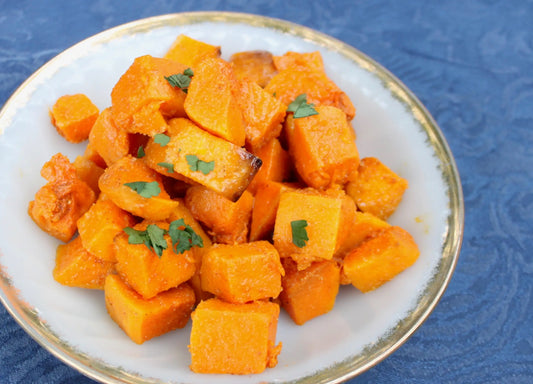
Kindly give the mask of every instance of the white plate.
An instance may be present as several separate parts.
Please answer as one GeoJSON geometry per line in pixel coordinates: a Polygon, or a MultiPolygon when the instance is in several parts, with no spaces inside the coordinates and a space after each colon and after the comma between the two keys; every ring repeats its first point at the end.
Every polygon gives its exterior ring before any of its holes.
{"type": "Polygon", "coordinates": [[[83,41],[54,58],[28,79],[9,100],[0,113],[0,287],[0,298],[10,313],[31,336],[57,357],[94,379],[109,383],[125,382],[216,383],[289,382],[314,383],[339,382],[356,375],[381,361],[403,343],[427,317],[443,293],[454,269],[462,240],[464,211],[460,182],[452,155],[437,125],[415,96],[389,72],[357,50],[321,33],[283,21],[245,14],[203,12],[169,15],[141,20],[109,30],[83,41]],[[358,110],[353,123],[361,156],[376,156],[410,183],[400,208],[389,220],[411,232],[420,247],[421,255],[415,265],[376,291],[363,295],[351,286],[342,287],[333,311],[301,326],[295,326],[285,313],[279,317],[278,340],[284,342],[278,366],[255,376],[198,375],[189,371],[190,358],[187,348],[191,325],[138,346],[131,341],[106,314],[102,292],[63,287],[51,278],[57,241],[40,230],[27,215],[27,205],[44,181],[39,174],[42,164],[59,151],[73,159],[83,152],[84,145],[69,144],[57,134],[49,122],[48,109],[63,94],[84,93],[102,109],[110,105],[110,90],[136,56],[147,54],[162,56],[179,33],[222,47],[224,59],[239,51],[262,49],[281,54],[289,50],[303,52],[318,50],[322,53],[328,75],[349,95],[358,110]]]}

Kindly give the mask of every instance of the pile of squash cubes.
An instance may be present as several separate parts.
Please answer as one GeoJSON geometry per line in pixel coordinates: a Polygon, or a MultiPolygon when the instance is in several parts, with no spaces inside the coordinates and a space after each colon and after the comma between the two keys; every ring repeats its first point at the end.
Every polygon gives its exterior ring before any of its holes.
{"type": "Polygon", "coordinates": [[[112,105],[101,111],[83,94],[61,96],[50,110],[52,123],[65,139],[76,144],[89,139],[84,154],[71,161],[59,152],[42,167],[41,174],[47,181],[29,204],[28,214],[46,232],[64,242],[57,247],[54,279],[63,285],[105,290],[105,304],[111,317],[135,343],[139,344],[192,322],[190,339],[191,369],[198,373],[256,374],[276,365],[281,343],[276,344],[276,329],[281,306],[298,326],[332,310],[341,284],[351,284],[364,293],[375,289],[414,263],[420,253],[410,233],[386,222],[401,200],[408,183],[376,158],[359,158],[355,134],[350,123],[356,111],[348,96],[327,77],[320,52],[302,53],[288,52],[278,57],[262,50],[236,53],[227,61],[220,57],[220,48],[180,34],[163,59],[147,55],[136,58],[111,91],[112,105]]]}

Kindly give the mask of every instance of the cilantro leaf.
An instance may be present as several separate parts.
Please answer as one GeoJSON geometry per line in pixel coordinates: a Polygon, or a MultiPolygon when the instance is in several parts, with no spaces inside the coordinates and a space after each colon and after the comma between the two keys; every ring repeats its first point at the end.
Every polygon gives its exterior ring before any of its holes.
{"type": "Polygon", "coordinates": [[[214,161],[206,162],[202,160],[201,160],[195,155],[186,155],[186,159],[188,164],[191,171],[199,171],[203,173],[205,175],[209,174],[214,169],[215,163],[214,161]]]}
{"type": "Polygon", "coordinates": [[[128,234],[128,242],[131,244],[144,244],[150,251],[154,251],[161,258],[163,250],[167,248],[167,243],[164,237],[166,231],[154,224],[148,225],[146,230],[142,231],[129,227],[123,229],[126,234],[128,234]]]}
{"type": "Polygon", "coordinates": [[[158,165],[163,167],[166,168],[168,173],[173,173],[174,171],[174,164],[170,163],[162,162],[157,164],[158,165]]]}
{"type": "Polygon", "coordinates": [[[185,223],[183,217],[170,223],[168,232],[170,237],[172,241],[173,247],[176,253],[182,253],[190,249],[194,246],[203,247],[203,239],[193,230],[194,229],[185,223]]]}
{"type": "Polygon", "coordinates": [[[303,248],[308,240],[309,240],[307,232],[305,228],[309,225],[306,220],[297,220],[291,222],[292,236],[292,240],[293,244],[300,248],[303,248]]]}
{"type": "Polygon", "coordinates": [[[137,158],[143,158],[145,156],[145,152],[143,147],[141,144],[138,148],[137,153],[137,158]]]}
{"type": "Polygon", "coordinates": [[[136,182],[125,183],[124,185],[132,189],[138,193],[141,197],[149,198],[153,196],[158,196],[161,190],[157,181],[149,182],[140,181],[136,182]]]}
{"type": "Polygon", "coordinates": [[[180,88],[183,92],[187,93],[191,80],[191,78],[194,74],[191,68],[186,68],[182,74],[178,73],[179,74],[174,74],[165,78],[169,83],[172,87],[176,87],[180,88]]]}
{"type": "Polygon", "coordinates": [[[314,104],[307,103],[307,94],[300,94],[294,101],[290,103],[287,109],[287,112],[293,112],[293,116],[295,119],[298,118],[306,117],[319,114],[314,107],[314,104]]]}
{"type": "Polygon", "coordinates": [[[162,147],[166,146],[169,142],[170,141],[170,137],[165,134],[159,133],[154,136],[154,142],[161,145],[162,147]]]}

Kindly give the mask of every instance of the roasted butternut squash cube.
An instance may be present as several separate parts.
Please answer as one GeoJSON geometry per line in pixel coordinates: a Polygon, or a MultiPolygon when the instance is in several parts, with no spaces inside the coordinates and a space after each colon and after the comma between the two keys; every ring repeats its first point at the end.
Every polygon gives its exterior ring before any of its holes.
{"type": "Polygon", "coordinates": [[[105,301],[107,310],[110,316],[136,344],[141,344],[146,341],[174,330],[185,327],[189,319],[195,303],[194,292],[186,283],[161,293],[149,299],[145,299],[137,293],[116,275],[108,275],[105,282],[105,301]]]}
{"type": "Polygon", "coordinates": [[[269,181],[281,182],[289,178],[291,173],[292,165],[288,152],[282,148],[280,142],[275,137],[253,154],[261,159],[262,163],[261,167],[248,186],[248,190],[253,194],[255,194],[258,188],[269,181]]]}
{"type": "Polygon", "coordinates": [[[63,285],[82,288],[103,290],[106,276],[114,271],[114,263],[102,260],[94,256],[83,247],[80,236],[65,244],[61,244],[57,247],[55,265],[53,272],[53,276],[56,281],[63,285]]]}
{"type": "Polygon", "coordinates": [[[213,238],[215,243],[223,243],[228,244],[243,243],[247,241],[250,221],[254,199],[250,192],[245,191],[238,200],[234,202],[213,191],[201,186],[193,186],[188,189],[184,200],[186,205],[191,212],[194,218],[202,223],[208,228],[208,232],[213,238]]]}
{"type": "Polygon", "coordinates": [[[188,117],[204,129],[214,135],[222,138],[240,147],[245,144],[245,129],[241,110],[234,95],[235,91],[235,78],[231,65],[222,59],[207,58],[199,63],[196,67],[188,91],[184,106],[188,117]]]}
{"type": "Polygon", "coordinates": [[[342,198],[307,193],[303,191],[286,191],[281,194],[275,222],[273,239],[274,245],[282,257],[290,257],[296,261],[300,270],[307,268],[314,261],[331,260],[337,248],[337,242],[342,212],[342,198]],[[304,224],[305,238],[302,234],[301,229],[297,231],[296,224],[304,224]]]}
{"type": "Polygon", "coordinates": [[[381,231],[375,236],[364,242],[353,250],[344,258],[342,272],[353,285],[364,293],[368,292],[377,288],[389,281],[401,272],[414,264],[420,253],[418,247],[413,238],[409,233],[400,227],[396,226],[392,226],[381,231]]]}
{"type": "Polygon", "coordinates": [[[267,240],[248,243],[231,245],[217,244],[211,247],[205,254],[202,262],[201,273],[202,288],[223,300],[233,303],[244,303],[263,299],[276,298],[281,290],[281,277],[284,273],[277,250],[267,240]]]}
{"type": "Polygon", "coordinates": [[[41,174],[48,182],[37,191],[33,200],[28,204],[28,214],[37,225],[44,231],[62,241],[67,243],[77,231],[76,222],[90,207],[96,199],[95,193],[90,186],[78,177],[76,169],[66,156],[58,153],[42,166],[41,174]]]}
{"type": "Polygon", "coordinates": [[[286,112],[286,106],[277,99],[267,92],[256,83],[247,79],[237,81],[238,90],[236,97],[238,104],[242,111],[245,130],[245,143],[248,150],[255,152],[273,139],[279,137],[286,112]]]}
{"type": "Polygon", "coordinates": [[[104,160],[107,166],[112,164],[128,154],[130,145],[128,133],[124,130],[117,127],[112,119],[111,108],[107,108],[103,110],[94,124],[90,134],[89,135],[89,142],[91,146],[104,160]]]}
{"type": "Polygon", "coordinates": [[[165,118],[185,116],[184,106],[185,94],[181,89],[173,87],[165,78],[174,74],[183,73],[188,67],[172,60],[145,55],[137,58],[115,85],[111,93],[112,106],[111,115],[114,122],[119,129],[132,133],[139,133],[151,136],[166,131],[166,123],[165,118]]]}
{"type": "Polygon", "coordinates": [[[359,157],[352,128],[347,121],[343,112],[337,108],[328,106],[316,106],[316,110],[319,114],[295,119],[291,113],[287,118],[286,126],[289,150],[292,156],[295,168],[302,179],[310,186],[317,189],[324,189],[337,185],[343,185],[350,181],[355,179],[359,162],[359,157]]]}
{"type": "Polygon", "coordinates": [[[206,58],[217,58],[220,56],[221,52],[220,46],[215,46],[195,39],[180,33],[164,56],[167,59],[173,60],[192,68],[194,68],[198,63],[206,58]]]}
{"type": "Polygon", "coordinates": [[[230,56],[230,61],[233,65],[235,76],[239,79],[248,79],[257,83],[260,87],[264,88],[277,71],[274,65],[272,54],[268,51],[257,50],[253,51],[248,51],[238,52],[230,56]]]}
{"type": "Polygon", "coordinates": [[[282,279],[282,283],[283,289],[280,295],[280,301],[282,306],[297,325],[302,325],[310,320],[326,313],[333,309],[339,289],[340,281],[340,267],[334,260],[326,260],[314,262],[307,268],[300,271],[291,259],[284,259],[283,265],[286,267],[286,274],[282,279]]]}
{"type": "Polygon", "coordinates": [[[211,134],[203,130],[187,119],[180,118],[170,120],[166,134],[171,140],[163,147],[151,138],[145,149],[146,156],[144,160],[149,166],[163,175],[186,181],[192,184],[201,184],[233,201],[239,198],[261,166],[262,161],[244,149],[211,134]]]}
{"type": "MultiPolygon", "coordinates": [[[[196,272],[195,256],[191,248],[181,253],[176,253],[168,235],[164,235],[167,246],[159,257],[154,250],[149,248],[144,244],[129,243],[129,235],[122,231],[114,239],[116,249],[115,253],[117,262],[116,269],[123,280],[145,299],[151,298],[163,291],[176,287],[190,279],[196,272]]],[[[153,224],[164,230],[168,231],[169,223],[165,222],[155,222],[143,221],[132,228],[138,231],[145,231],[149,225],[153,224]]]]}
{"type": "Polygon", "coordinates": [[[320,71],[324,72],[324,65],[321,53],[318,51],[302,53],[298,52],[289,51],[280,56],[273,56],[274,65],[279,72],[286,69],[302,68],[303,69],[320,71]]]}
{"type": "Polygon", "coordinates": [[[76,170],[77,177],[83,181],[94,191],[97,197],[100,192],[98,185],[98,181],[105,169],[101,167],[93,161],[85,156],[77,156],[73,163],[76,170]]]}
{"type": "Polygon", "coordinates": [[[241,374],[250,374],[263,372],[267,367],[271,368],[277,365],[277,356],[281,350],[281,343],[275,346],[279,311],[278,304],[266,301],[260,301],[243,304],[228,303],[218,299],[210,299],[199,304],[192,314],[192,325],[189,349],[191,353],[191,370],[196,373],[241,374]]]}
{"type": "Polygon", "coordinates": [[[122,232],[124,228],[132,226],[136,223],[131,214],[123,210],[102,194],[90,208],[77,222],[78,231],[83,245],[89,252],[99,259],[112,262],[116,261],[114,244],[113,240],[116,235],[122,232]]]}
{"type": "Polygon", "coordinates": [[[327,76],[323,71],[307,69],[297,67],[295,68],[289,68],[279,71],[271,80],[265,88],[266,91],[272,94],[287,106],[301,94],[307,94],[307,102],[316,105],[321,105],[334,106],[344,111],[349,121],[355,116],[355,108],[347,95],[332,81],[327,76]]]}
{"type": "Polygon", "coordinates": [[[127,155],[106,169],[99,181],[99,185],[101,192],[106,194],[117,206],[137,216],[152,220],[165,220],[179,204],[177,201],[171,200],[168,194],[164,189],[160,175],[149,167],[140,159],[127,155]],[[141,195],[143,188],[146,188],[146,183],[152,183],[149,190],[154,193],[160,191],[154,195],[144,193],[141,195]],[[135,185],[129,183],[139,183],[143,183],[135,185]]]}
{"type": "Polygon", "coordinates": [[[75,94],[61,96],[56,102],[50,111],[51,122],[56,128],[59,134],[64,137],[67,141],[74,143],[78,143],[86,140],[89,136],[91,129],[99,114],[99,110],[85,94],[75,94]]]}
{"type": "Polygon", "coordinates": [[[250,227],[249,241],[254,241],[271,239],[273,232],[275,223],[276,215],[278,209],[280,196],[283,191],[296,189],[288,184],[271,181],[267,181],[258,187],[255,197],[254,202],[250,227]]]}
{"type": "Polygon", "coordinates": [[[346,191],[355,201],[358,207],[361,211],[370,213],[384,220],[385,220],[394,212],[401,201],[405,191],[408,187],[408,183],[406,179],[402,178],[385,165],[379,159],[372,157],[368,157],[361,160],[358,169],[357,178],[346,186],[346,191]]]}

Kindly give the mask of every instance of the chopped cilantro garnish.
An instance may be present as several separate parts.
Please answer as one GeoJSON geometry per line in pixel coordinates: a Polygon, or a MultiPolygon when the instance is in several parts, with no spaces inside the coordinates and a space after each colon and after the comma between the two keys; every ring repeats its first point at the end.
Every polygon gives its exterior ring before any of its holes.
{"type": "Polygon", "coordinates": [[[144,231],[134,229],[130,227],[124,228],[124,232],[129,235],[128,242],[131,244],[145,244],[149,250],[153,250],[161,258],[163,250],[167,248],[167,243],[164,237],[166,231],[154,224],[150,224],[144,231]]]}
{"type": "Polygon", "coordinates": [[[191,77],[195,74],[193,72],[190,68],[188,68],[181,74],[174,74],[165,78],[169,83],[171,86],[180,88],[183,92],[187,93],[191,81],[191,77]]]}
{"type": "Polygon", "coordinates": [[[138,148],[137,153],[137,158],[143,158],[145,156],[145,152],[143,147],[141,144],[138,148]]]}
{"type": "Polygon", "coordinates": [[[186,155],[186,159],[189,165],[190,170],[194,172],[195,171],[199,171],[203,173],[205,175],[209,174],[214,169],[215,163],[214,161],[206,162],[202,160],[201,160],[195,155],[186,155]]]}
{"type": "Polygon", "coordinates": [[[310,116],[318,114],[314,107],[314,104],[307,103],[307,98],[306,94],[301,94],[291,103],[290,103],[287,109],[288,112],[294,112],[293,116],[296,120],[296,118],[301,118],[310,116]]]}
{"type": "Polygon", "coordinates": [[[309,225],[306,220],[297,220],[291,222],[292,236],[292,240],[293,244],[300,248],[304,247],[309,239],[305,228],[309,225]]]}
{"type": "Polygon", "coordinates": [[[161,190],[157,181],[150,182],[138,181],[136,182],[125,183],[124,185],[127,186],[137,192],[141,196],[146,198],[150,198],[150,197],[159,195],[161,190]]]}
{"type": "Polygon", "coordinates": [[[165,134],[159,133],[161,134],[156,134],[154,137],[154,142],[161,145],[162,147],[167,145],[169,143],[170,139],[170,137],[165,134]]]}
{"type": "Polygon", "coordinates": [[[203,239],[194,231],[192,227],[186,224],[185,223],[183,218],[170,223],[168,232],[170,237],[172,241],[173,247],[176,253],[182,253],[190,249],[194,246],[203,247],[203,239]]]}
{"type": "Polygon", "coordinates": [[[174,164],[171,163],[161,162],[156,165],[158,165],[163,167],[166,168],[168,173],[173,173],[174,171],[174,164]]]}

